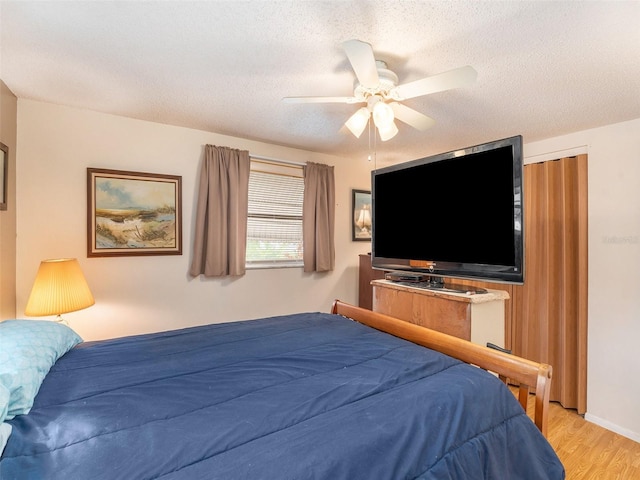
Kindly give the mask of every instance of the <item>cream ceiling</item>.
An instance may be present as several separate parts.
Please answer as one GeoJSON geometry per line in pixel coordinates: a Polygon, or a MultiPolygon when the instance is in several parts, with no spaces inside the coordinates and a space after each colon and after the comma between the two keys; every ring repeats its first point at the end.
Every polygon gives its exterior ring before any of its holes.
{"type": "Polygon", "coordinates": [[[400,133],[387,143],[377,142],[378,158],[396,162],[522,133],[525,143],[640,117],[640,1],[317,1],[103,1],[45,2],[1,0],[0,5],[0,77],[18,97],[37,100],[355,158],[365,157],[370,148],[367,134],[356,140],[342,125],[358,106],[339,104],[284,104],[281,97],[314,95],[347,96],[353,93],[354,74],[339,44],[353,37],[371,43],[379,59],[385,60],[403,83],[469,64],[479,72],[474,86],[407,100],[409,106],[435,119],[437,125],[423,133],[399,123],[400,133]]]}

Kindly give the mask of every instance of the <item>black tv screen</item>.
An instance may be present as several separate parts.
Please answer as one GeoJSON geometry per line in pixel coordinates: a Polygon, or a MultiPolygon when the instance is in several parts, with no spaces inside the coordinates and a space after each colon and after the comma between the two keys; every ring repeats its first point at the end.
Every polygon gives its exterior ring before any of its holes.
{"type": "Polygon", "coordinates": [[[377,269],[419,272],[436,276],[466,278],[521,284],[524,280],[523,261],[522,160],[522,136],[508,138],[432,156],[372,171],[372,266],[377,269]]]}

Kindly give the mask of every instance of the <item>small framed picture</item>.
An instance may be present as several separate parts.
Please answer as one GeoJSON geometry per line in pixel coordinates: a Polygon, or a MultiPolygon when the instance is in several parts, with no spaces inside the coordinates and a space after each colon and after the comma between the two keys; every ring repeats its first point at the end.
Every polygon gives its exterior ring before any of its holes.
{"type": "Polygon", "coordinates": [[[372,204],[370,191],[352,189],[352,241],[371,241],[371,233],[372,221],[371,208],[372,204]]]}
{"type": "Polygon", "coordinates": [[[87,223],[88,257],[152,255],[182,255],[182,245],[181,176],[89,168],[87,168],[87,223]]]}

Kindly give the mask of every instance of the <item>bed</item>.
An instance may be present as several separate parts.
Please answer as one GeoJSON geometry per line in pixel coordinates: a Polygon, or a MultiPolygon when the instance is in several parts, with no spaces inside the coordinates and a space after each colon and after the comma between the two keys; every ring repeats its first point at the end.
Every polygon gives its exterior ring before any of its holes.
{"type": "MultiPolygon", "coordinates": [[[[96,342],[67,341],[67,345],[53,352],[31,405],[18,415],[10,403],[4,424],[12,430],[0,461],[0,479],[379,479],[564,478],[564,468],[543,433],[546,429],[550,368],[337,301],[329,313],[314,312],[203,326],[96,342]],[[536,390],[535,420],[531,421],[520,404],[527,401],[529,387],[536,390]],[[500,379],[508,378],[521,384],[520,402],[500,379]]],[[[12,383],[0,372],[0,384],[12,383]]],[[[17,388],[4,387],[12,396],[17,388]]]]}

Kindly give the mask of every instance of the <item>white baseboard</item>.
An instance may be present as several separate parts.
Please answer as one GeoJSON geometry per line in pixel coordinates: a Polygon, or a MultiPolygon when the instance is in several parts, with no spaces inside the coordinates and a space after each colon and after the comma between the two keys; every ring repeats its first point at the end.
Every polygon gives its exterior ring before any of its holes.
{"type": "Polygon", "coordinates": [[[593,415],[585,412],[585,420],[600,426],[615,433],[619,434],[628,438],[636,442],[640,443],[640,433],[629,430],[621,427],[617,425],[593,415]]]}

